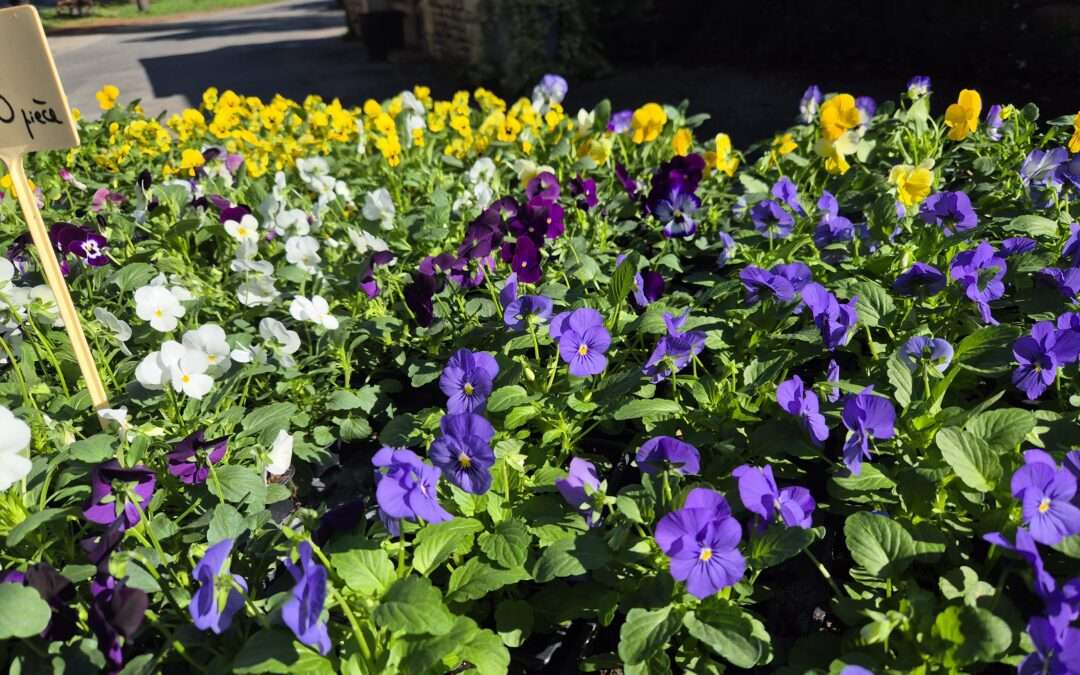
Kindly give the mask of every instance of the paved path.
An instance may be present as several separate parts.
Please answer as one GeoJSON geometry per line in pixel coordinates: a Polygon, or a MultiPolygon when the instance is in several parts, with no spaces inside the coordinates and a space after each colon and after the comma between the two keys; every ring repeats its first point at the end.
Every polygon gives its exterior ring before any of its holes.
{"type": "Polygon", "coordinates": [[[359,42],[345,40],[344,14],[331,0],[290,0],[269,5],[161,20],[151,24],[134,24],[95,28],[84,33],[52,35],[49,40],[71,104],[91,116],[99,110],[93,94],[105,83],[121,88],[123,101],[140,98],[147,113],[172,112],[201,100],[202,91],[210,85],[267,98],[278,92],[298,99],[310,93],[341,98],[348,103],[359,103],[369,96],[383,98],[416,82],[433,78],[433,68],[420,65],[397,65],[369,63],[359,42]]]}

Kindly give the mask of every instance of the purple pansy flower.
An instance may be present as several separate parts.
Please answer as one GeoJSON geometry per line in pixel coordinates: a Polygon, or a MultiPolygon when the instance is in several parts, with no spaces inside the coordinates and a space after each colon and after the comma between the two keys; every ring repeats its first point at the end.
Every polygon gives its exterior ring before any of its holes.
{"type": "Polygon", "coordinates": [[[453,354],[442,371],[439,384],[441,391],[448,397],[447,409],[450,414],[473,412],[483,408],[487,397],[492,391],[494,379],[499,374],[499,367],[493,356],[486,352],[474,352],[463,348],[453,354]]]}
{"type": "Polygon", "coordinates": [[[998,141],[1002,138],[1001,129],[1004,123],[1002,116],[1002,106],[999,104],[994,104],[988,109],[985,119],[986,130],[988,138],[994,141],[998,141]]]}
{"type": "Polygon", "coordinates": [[[788,302],[795,299],[795,291],[790,282],[786,279],[754,265],[749,265],[740,270],[739,277],[746,292],[746,301],[748,305],[753,305],[760,301],[762,292],[766,292],[773,295],[782,302],[788,302]]]}
{"type": "Polygon", "coordinates": [[[737,479],[740,498],[745,508],[758,516],[767,524],[773,522],[778,514],[784,526],[808,529],[812,526],[812,515],[817,504],[807,488],[795,486],[779,489],[775,481],[771,464],[761,468],[748,465],[741,465],[732,471],[732,475],[737,479]]]}
{"type": "Polygon", "coordinates": [[[912,77],[907,84],[907,93],[909,97],[916,98],[927,95],[931,89],[931,77],[918,75],[912,77]]]}
{"type": "Polygon", "coordinates": [[[771,195],[785,204],[795,213],[799,215],[806,215],[805,210],[799,200],[798,191],[796,185],[786,176],[781,176],[773,185],[771,189],[771,195]]]}
{"type": "Polygon", "coordinates": [[[730,514],[730,508],[722,495],[706,488],[696,488],[689,493],[683,507],[664,516],[655,527],[655,541],[670,560],[670,571],[674,579],[685,582],[688,592],[699,599],[704,599],[739,581],[745,573],[745,559],[738,549],[742,534],[741,526],[730,514]]]}
{"type": "Polygon", "coordinates": [[[717,266],[722,268],[731,260],[736,248],[736,241],[726,232],[721,231],[716,233],[721,247],[717,259],[717,266]]]}
{"type": "Polygon", "coordinates": [[[1061,168],[1069,159],[1067,148],[1059,147],[1045,151],[1036,149],[1030,152],[1025,159],[1020,170],[1020,175],[1022,183],[1027,190],[1033,205],[1039,208],[1044,208],[1053,203],[1052,195],[1060,189],[1063,181],[1061,168]]]}
{"type": "Polygon", "coordinates": [[[388,265],[393,263],[395,259],[394,255],[388,251],[380,251],[374,253],[370,258],[367,265],[361,273],[359,281],[359,287],[369,299],[373,299],[379,296],[380,289],[374,275],[375,270],[380,266],[388,265]]]}
{"type": "Polygon", "coordinates": [[[108,575],[99,575],[91,581],[91,591],[92,599],[89,609],[87,623],[97,639],[99,648],[106,659],[108,673],[118,673],[124,665],[123,646],[132,639],[142,623],[149,605],[149,597],[144,591],[130,587],[108,575]]]}
{"type": "Polygon", "coordinates": [[[511,263],[511,269],[522,283],[537,283],[541,278],[542,274],[539,249],[536,244],[530,237],[524,236],[518,238],[514,247],[511,263]]]}
{"type": "Polygon", "coordinates": [[[330,652],[331,644],[326,624],[320,620],[327,594],[327,570],[313,560],[313,552],[310,542],[302,541],[298,546],[299,559],[297,564],[286,558],[283,563],[296,583],[292,592],[292,596],[283,606],[281,612],[282,620],[301,643],[316,648],[324,656],[330,652]]]}
{"type": "Polygon", "coordinates": [[[572,311],[559,314],[552,321],[549,329],[553,338],[558,340],[560,357],[568,364],[570,375],[585,377],[602,373],[607,364],[607,359],[604,355],[611,343],[611,337],[604,325],[603,315],[589,307],[572,311]]]}
{"type": "Polygon", "coordinates": [[[1073,222],[1070,226],[1070,235],[1063,247],[1061,255],[1063,259],[1071,260],[1072,266],[1080,266],[1080,223],[1073,222]]]}
{"type": "Polygon", "coordinates": [[[203,557],[193,570],[193,578],[201,584],[192,597],[189,609],[195,627],[201,630],[209,630],[219,635],[230,627],[234,615],[245,605],[243,595],[234,585],[239,585],[246,593],[247,587],[246,581],[239,575],[230,574],[226,566],[234,543],[232,539],[225,539],[209,547],[203,557]]]}
{"type": "Polygon", "coordinates": [[[944,289],[947,282],[945,275],[932,265],[920,262],[916,262],[896,279],[892,288],[900,294],[905,296],[922,295],[928,296],[936,294],[944,289]]]}
{"type": "Polygon", "coordinates": [[[1007,263],[990,244],[984,241],[975,248],[957,254],[951,262],[949,271],[950,277],[964,288],[965,295],[977,304],[984,323],[995,325],[999,324],[991,314],[989,303],[1002,297],[1004,293],[1003,279],[1007,269],[1007,263]]]}
{"type": "Polygon", "coordinates": [[[816,445],[820,445],[829,437],[829,430],[824,417],[820,412],[820,402],[816,393],[805,388],[802,379],[796,374],[790,379],[781,383],[778,387],[776,393],[776,401],[784,411],[799,419],[800,423],[811,436],[816,445]]]}
{"type": "Polygon", "coordinates": [[[118,520],[122,521],[124,530],[134,526],[145,512],[153,495],[156,483],[156,477],[152,469],[141,464],[130,468],[122,468],[115,459],[95,467],[91,473],[91,494],[89,502],[84,511],[84,516],[88,521],[104,525],[110,525],[118,520]]]}
{"type": "Polygon", "coordinates": [[[599,523],[599,515],[592,505],[591,495],[599,491],[601,484],[598,474],[594,465],[586,460],[575,457],[570,460],[569,472],[566,478],[556,480],[555,485],[565,500],[583,515],[589,527],[596,527],[599,523]]]}
{"type": "Polygon", "coordinates": [[[1067,468],[1059,468],[1052,458],[1043,451],[1027,451],[1025,455],[1025,463],[1013,474],[1010,485],[1013,496],[1021,501],[1023,517],[1033,539],[1042,544],[1055,545],[1067,537],[1080,533],[1080,509],[1072,503],[1077,491],[1077,478],[1067,468]]]}
{"type": "Polygon", "coordinates": [[[830,351],[847,344],[856,326],[858,319],[856,306],[857,298],[853,296],[846,304],[840,304],[835,296],[818,283],[809,283],[802,290],[803,300],[811,312],[815,323],[818,327],[825,345],[830,351]]]}
{"type": "Polygon", "coordinates": [[[625,166],[620,163],[616,162],[614,169],[615,176],[631,200],[637,200],[640,187],[636,179],[629,174],[625,166]]]}
{"type": "Polygon", "coordinates": [[[663,277],[660,273],[653,270],[645,270],[647,271],[634,273],[634,285],[632,291],[633,298],[638,307],[643,308],[656,301],[663,295],[665,288],[665,282],[663,277]]]}
{"type": "Polygon", "coordinates": [[[1034,617],[1029,620],[1027,631],[1035,648],[1034,652],[1025,657],[1018,667],[1018,675],[1074,675],[1080,672],[1080,629],[1069,627],[1058,629],[1049,619],[1042,617],[1034,617]]]}
{"type": "Polygon", "coordinates": [[[862,459],[870,459],[869,439],[891,439],[895,434],[895,410],[890,399],[873,394],[873,386],[868,386],[856,395],[849,396],[845,402],[841,418],[849,432],[843,448],[843,460],[853,475],[860,475],[862,459]]]}
{"type": "Polygon", "coordinates": [[[441,436],[432,443],[429,454],[433,464],[440,468],[446,479],[463,490],[473,494],[484,494],[490,489],[492,482],[490,470],[496,459],[490,443],[495,431],[490,423],[479,414],[467,413],[445,415],[440,422],[441,436]]]}
{"type": "Polygon", "coordinates": [[[914,372],[918,371],[923,363],[929,364],[940,372],[944,372],[950,364],[954,354],[954,350],[951,344],[943,339],[926,336],[915,336],[906,341],[899,351],[900,359],[908,369],[914,372]]]}
{"type": "Polygon", "coordinates": [[[200,430],[191,434],[179,442],[173,451],[168,454],[169,473],[177,477],[182,483],[190,485],[197,485],[205,483],[209,474],[210,465],[220,463],[228,449],[228,437],[223,437],[207,441],[204,437],[204,432],[200,430]]]}
{"type": "Polygon", "coordinates": [[[790,213],[783,209],[778,202],[772,199],[761,200],[750,209],[751,219],[757,232],[770,239],[777,238],[785,238],[791,235],[794,224],[794,220],[790,213]]]}
{"type": "Polygon", "coordinates": [[[1012,382],[1032,400],[1039,398],[1055,380],[1059,368],[1080,358],[1080,331],[1072,329],[1057,329],[1054,323],[1049,321],[1040,321],[1032,327],[1030,335],[1019,338],[1013,345],[1013,354],[1019,366],[1013,373],[1012,382]]]}
{"type": "Polygon", "coordinates": [[[579,175],[569,181],[569,191],[570,195],[577,198],[577,203],[580,209],[589,210],[595,207],[599,202],[597,194],[597,188],[596,181],[591,178],[584,179],[579,175]]]}
{"type": "Polygon", "coordinates": [[[561,188],[557,177],[552,173],[547,171],[543,171],[530,180],[527,185],[525,192],[527,202],[537,198],[545,202],[553,202],[557,200],[561,192],[561,188]]]}
{"type": "Polygon", "coordinates": [[[951,236],[955,233],[964,232],[974,229],[978,223],[978,218],[971,204],[969,197],[962,191],[946,191],[932,194],[923,202],[920,208],[919,216],[924,222],[941,227],[946,236],[951,236]]]}
{"type": "Polygon", "coordinates": [[[862,112],[863,117],[863,121],[860,127],[865,128],[873,117],[876,112],[877,106],[876,102],[872,97],[866,96],[860,96],[855,99],[855,107],[862,112]]]}
{"type": "Polygon", "coordinates": [[[823,249],[833,243],[852,240],[854,236],[854,224],[847,218],[839,215],[839,205],[835,197],[829,191],[824,191],[817,204],[818,208],[822,214],[813,236],[815,244],[819,249],[823,249]]]}
{"type": "Polygon", "coordinates": [[[1019,255],[1034,252],[1037,248],[1037,242],[1032,239],[1024,237],[1013,237],[1005,239],[1001,242],[1001,255],[1006,258],[1015,255],[1019,255]]]}
{"type": "Polygon", "coordinates": [[[678,238],[689,237],[695,234],[697,230],[697,222],[693,219],[700,205],[700,200],[695,194],[676,188],[664,198],[659,199],[653,207],[652,212],[662,225],[662,234],[668,238],[678,238]]]}
{"type": "Polygon", "coordinates": [[[1077,298],[1080,293],[1080,267],[1071,267],[1063,269],[1054,267],[1042,268],[1039,273],[1041,278],[1057,289],[1062,296],[1071,301],[1077,298]]]}
{"type": "Polygon", "coordinates": [[[823,99],[822,93],[820,89],[817,85],[810,85],[804,92],[800,100],[799,109],[799,119],[804,124],[811,124],[816,120],[818,109],[823,99]]]}
{"type": "Polygon", "coordinates": [[[425,464],[412,450],[383,447],[374,455],[372,461],[376,469],[376,495],[381,517],[392,535],[399,534],[398,520],[403,519],[414,521],[420,519],[431,524],[451,520],[453,516],[439,505],[436,492],[440,473],[438,468],[425,464]]]}
{"type": "Polygon", "coordinates": [[[433,298],[437,285],[436,278],[432,275],[418,273],[413,276],[413,281],[404,289],[403,294],[406,304],[415,317],[419,326],[428,327],[434,322],[434,316],[433,298]]]}
{"type": "Polygon", "coordinates": [[[831,403],[838,401],[840,397],[840,388],[837,386],[840,380],[840,368],[838,364],[835,360],[830,359],[827,370],[827,382],[833,385],[827,396],[827,400],[831,403]]]}
{"type": "Polygon", "coordinates": [[[643,473],[652,474],[671,469],[677,475],[697,475],[700,470],[700,455],[698,450],[692,445],[673,437],[667,436],[657,436],[645,442],[637,451],[636,458],[639,468],[643,473]]]}
{"type": "Polygon", "coordinates": [[[618,134],[624,133],[631,128],[633,114],[633,110],[622,110],[612,114],[606,127],[607,131],[618,134]]]}
{"type": "Polygon", "coordinates": [[[649,377],[651,382],[655,384],[669,377],[672,373],[681,371],[698,354],[705,348],[706,335],[700,331],[682,331],[681,328],[688,317],[688,311],[678,317],[666,312],[663,317],[667,328],[667,334],[660,338],[654,350],[642,368],[642,372],[649,377]]]}
{"type": "Polygon", "coordinates": [[[551,317],[553,305],[550,299],[541,295],[526,295],[511,301],[505,306],[504,315],[504,323],[514,330],[524,330],[534,318],[540,322],[546,321],[551,317]]]}

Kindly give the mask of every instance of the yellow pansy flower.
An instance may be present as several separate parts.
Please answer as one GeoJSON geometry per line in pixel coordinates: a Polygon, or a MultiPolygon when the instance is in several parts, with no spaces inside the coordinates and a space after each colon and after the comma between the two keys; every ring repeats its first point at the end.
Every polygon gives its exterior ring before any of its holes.
{"type": "Polygon", "coordinates": [[[771,143],[772,153],[776,156],[782,156],[792,152],[798,147],[791,133],[784,133],[774,137],[771,143]]]}
{"type": "MultiPolygon", "coordinates": [[[[13,182],[9,175],[6,174],[2,177],[0,177],[0,188],[5,192],[13,192],[14,189],[13,182]]],[[[27,182],[30,187],[31,191],[37,190],[34,182],[28,179],[27,182]]]]}
{"type": "Polygon", "coordinates": [[[586,139],[578,146],[577,153],[579,158],[589,157],[598,166],[602,166],[607,163],[611,155],[613,144],[613,137],[604,135],[603,137],[591,137],[586,139]]]}
{"type": "Polygon", "coordinates": [[[185,149],[182,153],[179,168],[180,171],[184,171],[190,176],[195,176],[197,168],[205,165],[205,159],[202,153],[193,149],[185,149]]]}
{"type": "Polygon", "coordinates": [[[850,165],[846,158],[855,152],[859,138],[854,131],[848,131],[831,141],[825,138],[820,138],[815,145],[815,153],[826,160],[824,167],[828,173],[836,175],[843,175],[850,169],[850,165]]]}
{"type": "Polygon", "coordinates": [[[854,97],[849,94],[838,94],[826,100],[821,106],[819,115],[823,134],[828,141],[834,141],[847,131],[859,125],[862,119],[862,113],[856,106],[854,97]]]}
{"type": "Polygon", "coordinates": [[[119,89],[113,85],[105,85],[102,89],[98,91],[95,96],[102,111],[107,111],[115,107],[120,94],[119,89]]]}
{"type": "Polygon", "coordinates": [[[731,140],[727,133],[718,133],[714,140],[715,149],[704,153],[704,158],[708,169],[714,169],[723,173],[732,177],[740,162],[738,157],[733,155],[731,140]]]}
{"type": "Polygon", "coordinates": [[[654,141],[660,134],[667,121],[667,116],[662,107],[656,103],[648,103],[634,111],[631,121],[632,141],[636,144],[654,141]]]}
{"type": "Polygon", "coordinates": [[[675,134],[672,140],[672,146],[676,156],[687,156],[692,148],[693,142],[693,136],[691,130],[684,128],[680,128],[675,134]]]}
{"type": "Polygon", "coordinates": [[[1080,112],[1078,112],[1074,118],[1073,123],[1074,131],[1068,143],[1068,148],[1071,153],[1080,153],[1080,112]]]}
{"type": "Polygon", "coordinates": [[[71,110],[71,116],[73,121],[76,122],[81,121],[82,117],[81,109],[72,107],[71,110]]]}
{"type": "Polygon", "coordinates": [[[953,103],[947,108],[945,116],[945,124],[949,127],[948,138],[952,140],[962,140],[977,129],[979,116],[981,112],[981,98],[978,92],[974,90],[964,89],[959,94],[957,103],[953,103]]]}
{"type": "Polygon", "coordinates": [[[928,159],[918,166],[904,165],[896,165],[890,170],[889,182],[896,186],[898,198],[906,208],[917,205],[928,196],[931,190],[934,176],[932,171],[933,161],[928,159]]]}

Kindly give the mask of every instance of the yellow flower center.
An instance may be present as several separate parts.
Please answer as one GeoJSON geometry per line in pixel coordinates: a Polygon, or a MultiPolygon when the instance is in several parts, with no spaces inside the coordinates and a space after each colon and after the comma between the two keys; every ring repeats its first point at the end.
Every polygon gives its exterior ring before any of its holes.
{"type": "Polygon", "coordinates": [[[470,457],[463,452],[458,455],[458,462],[460,466],[467,469],[471,466],[472,461],[470,457]]]}
{"type": "Polygon", "coordinates": [[[247,228],[243,227],[239,227],[241,228],[238,228],[238,233],[241,237],[245,236],[249,233],[248,232],[247,228]]]}
{"type": "Polygon", "coordinates": [[[463,390],[466,395],[469,396],[473,395],[474,391],[474,386],[470,383],[464,383],[463,390]]]}
{"type": "Polygon", "coordinates": [[[1045,496],[1041,501],[1038,507],[1038,511],[1041,513],[1045,513],[1050,510],[1050,506],[1051,500],[1045,496]]]}
{"type": "Polygon", "coordinates": [[[163,315],[163,311],[160,309],[156,309],[154,312],[154,316],[157,318],[161,318],[163,315]]]}
{"type": "Polygon", "coordinates": [[[185,384],[190,382],[190,377],[188,374],[183,374],[180,379],[185,384]]]}
{"type": "Polygon", "coordinates": [[[702,548],[699,554],[699,561],[707,561],[711,559],[713,555],[713,552],[711,548],[706,547],[702,548]]]}
{"type": "Polygon", "coordinates": [[[582,343],[579,347],[577,351],[580,356],[587,356],[589,349],[586,344],[582,343]]]}

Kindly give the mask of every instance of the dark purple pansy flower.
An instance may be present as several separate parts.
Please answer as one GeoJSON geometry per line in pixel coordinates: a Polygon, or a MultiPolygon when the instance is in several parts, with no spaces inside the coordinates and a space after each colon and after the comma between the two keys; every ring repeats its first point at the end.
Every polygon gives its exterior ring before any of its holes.
{"type": "Polygon", "coordinates": [[[209,474],[209,466],[221,462],[228,448],[228,437],[223,437],[207,441],[204,437],[204,432],[200,430],[191,434],[178,443],[173,451],[168,454],[169,473],[177,477],[183,483],[190,485],[205,483],[209,474]]]}
{"type": "Polygon", "coordinates": [[[1059,293],[1068,300],[1073,301],[1080,293],[1080,267],[1071,267],[1063,269],[1054,267],[1048,267],[1040,270],[1039,274],[1042,279],[1058,290],[1059,293]]]}
{"type": "Polygon", "coordinates": [[[545,171],[538,174],[528,182],[525,192],[527,201],[531,201],[535,198],[548,202],[553,202],[557,200],[560,195],[561,190],[560,185],[556,176],[550,172],[545,171]]]}
{"type": "Polygon", "coordinates": [[[83,550],[89,562],[98,568],[98,572],[102,574],[108,574],[108,562],[112,552],[116,549],[123,538],[125,529],[123,519],[117,519],[100,534],[89,537],[80,541],[79,545],[83,550]]]}
{"type": "Polygon", "coordinates": [[[988,242],[981,242],[977,247],[957,254],[951,262],[949,271],[950,277],[964,288],[965,295],[977,304],[984,323],[995,325],[999,324],[991,314],[989,303],[1002,297],[1004,293],[1003,279],[1007,269],[1007,263],[988,242]]]}
{"type": "Polygon", "coordinates": [[[568,313],[562,313],[554,318],[549,329],[553,338],[558,340],[560,356],[568,364],[570,374],[581,377],[586,377],[603,372],[607,364],[607,359],[604,355],[610,345],[611,337],[604,325],[603,316],[595,310],[588,308],[582,308],[568,313]]]}
{"type": "Polygon", "coordinates": [[[658,272],[651,270],[645,270],[647,271],[635,273],[632,293],[634,301],[639,308],[643,308],[656,301],[663,295],[665,288],[665,283],[662,275],[658,272]]]}
{"type": "Polygon", "coordinates": [[[492,482],[490,470],[496,460],[489,443],[494,434],[494,430],[488,421],[478,414],[464,413],[445,415],[440,422],[441,436],[432,443],[429,454],[434,465],[440,468],[446,479],[463,490],[473,494],[484,494],[490,489],[492,482]]]}
{"type": "Polygon", "coordinates": [[[439,384],[442,391],[448,398],[447,409],[450,414],[473,412],[482,409],[487,397],[492,391],[494,379],[498,375],[499,367],[493,356],[486,352],[474,352],[463,348],[453,354],[442,371],[439,384]]]}
{"type": "Polygon", "coordinates": [[[646,441],[637,451],[636,458],[639,468],[643,473],[653,474],[663,471],[670,470],[679,475],[697,475],[700,470],[700,455],[698,450],[692,445],[673,437],[667,436],[659,436],[646,441]]]}
{"type": "Polygon", "coordinates": [[[388,251],[381,251],[373,253],[364,270],[360,275],[359,287],[369,299],[373,299],[379,295],[380,289],[374,275],[375,271],[378,267],[388,265],[393,263],[395,259],[394,255],[388,251]]]}
{"type": "Polygon", "coordinates": [[[134,526],[145,512],[153,495],[156,483],[156,477],[152,469],[141,464],[130,468],[122,468],[115,459],[95,467],[91,473],[91,494],[89,502],[84,511],[84,516],[88,521],[104,525],[109,525],[121,519],[125,530],[134,526]]]}
{"type": "Polygon", "coordinates": [[[722,268],[731,260],[736,248],[736,243],[729,233],[721,231],[716,233],[721,247],[717,260],[717,266],[722,268]]]}
{"type": "Polygon", "coordinates": [[[642,372],[649,377],[651,382],[655,384],[680,371],[697,355],[705,348],[706,334],[700,331],[681,331],[682,326],[688,317],[688,311],[677,317],[666,311],[663,317],[668,333],[661,338],[643,367],[642,372]]]}
{"type": "Polygon", "coordinates": [[[862,460],[870,458],[869,439],[891,439],[895,433],[895,410],[890,400],[874,394],[872,386],[868,386],[858,394],[850,396],[846,399],[841,416],[843,423],[849,431],[843,450],[843,460],[853,475],[860,475],[862,460]]]}
{"type": "Polygon", "coordinates": [[[1039,398],[1055,380],[1060,367],[1073,362],[1080,358],[1080,331],[1072,329],[1057,329],[1053,321],[1040,321],[1032,327],[1030,335],[1019,338],[1013,345],[1013,355],[1019,366],[1013,373],[1012,382],[1032,400],[1039,398]]]}
{"type": "Polygon", "coordinates": [[[1037,242],[1032,239],[1024,237],[1014,237],[1005,239],[1001,243],[1001,255],[1006,258],[1015,255],[1030,253],[1036,250],[1037,246],[1037,242]]]}
{"type": "Polygon", "coordinates": [[[815,244],[819,249],[823,249],[833,243],[852,240],[854,236],[854,224],[847,218],[839,215],[839,206],[835,197],[830,192],[824,191],[817,204],[822,216],[815,230],[813,237],[815,244]]]}
{"type": "Polygon", "coordinates": [[[1013,474],[1010,485],[1013,496],[1021,501],[1023,518],[1034,540],[1045,545],[1056,545],[1065,538],[1080,533],[1080,509],[1072,503],[1077,492],[1077,478],[1067,468],[1059,468],[1055,461],[1044,451],[1027,451],[1025,455],[1025,463],[1013,474]]]}
{"type": "Polygon", "coordinates": [[[789,302],[795,299],[795,291],[790,282],[786,279],[754,265],[750,265],[740,270],[739,277],[746,292],[746,300],[748,305],[753,305],[760,301],[762,292],[769,293],[782,302],[789,302]]]}
{"type": "Polygon", "coordinates": [[[282,561],[295,582],[291,598],[282,606],[281,615],[283,621],[301,643],[316,648],[324,656],[330,652],[331,644],[326,624],[320,620],[327,594],[327,570],[313,560],[313,552],[310,542],[302,541],[298,546],[299,560],[297,565],[288,558],[282,561]]]}
{"type": "Polygon", "coordinates": [[[771,464],[761,468],[748,465],[741,465],[732,471],[732,475],[737,479],[740,498],[745,508],[758,516],[767,524],[773,522],[778,514],[785,527],[797,527],[808,530],[812,525],[812,516],[817,504],[807,488],[795,486],[779,489],[775,481],[771,464]]]}
{"type": "Polygon", "coordinates": [[[855,329],[858,319],[856,306],[857,298],[853,296],[846,304],[840,304],[835,296],[818,283],[809,283],[802,290],[802,297],[821,333],[826,348],[832,351],[841,346],[846,345],[855,329]]]}
{"type": "Polygon", "coordinates": [[[936,268],[926,263],[916,262],[896,279],[893,285],[893,289],[900,294],[906,296],[923,295],[927,296],[934,295],[943,290],[947,282],[945,275],[936,268]]]}
{"type": "Polygon", "coordinates": [[[670,160],[661,164],[654,173],[650,183],[651,187],[646,203],[646,212],[651,213],[655,212],[655,207],[660,201],[668,198],[672,193],[677,192],[690,195],[694,194],[704,175],[705,165],[704,159],[700,154],[692,153],[685,156],[675,156],[670,160]]]}
{"type": "Polygon", "coordinates": [[[1067,182],[1076,190],[1080,191],[1080,154],[1074,155],[1060,167],[1059,172],[1060,178],[1067,182]]]}
{"type": "Polygon", "coordinates": [[[526,295],[511,301],[505,306],[504,315],[504,323],[513,330],[523,330],[528,327],[530,321],[534,320],[540,322],[546,321],[551,317],[553,306],[551,299],[541,295],[526,295]]]}
{"type": "Polygon", "coordinates": [[[796,185],[786,176],[782,176],[773,185],[771,189],[771,195],[785,204],[795,213],[799,215],[806,215],[805,210],[799,200],[798,191],[796,185]]]}
{"type": "Polygon", "coordinates": [[[598,474],[594,465],[586,460],[575,457],[570,460],[569,472],[566,478],[556,480],[555,485],[565,500],[582,514],[590,528],[599,525],[599,513],[592,506],[591,495],[599,491],[601,483],[598,474]]]}
{"type": "Polygon", "coordinates": [[[545,239],[557,239],[565,232],[565,213],[562,207],[554,202],[547,201],[540,196],[536,196],[520,208],[516,216],[508,220],[507,229],[519,240],[524,237],[530,238],[538,246],[542,246],[545,239]]]}
{"type": "Polygon", "coordinates": [[[988,138],[994,141],[998,141],[1002,138],[1001,129],[1004,123],[1002,116],[1002,106],[999,104],[994,104],[989,109],[986,115],[985,120],[986,130],[988,138]]]}
{"type": "Polygon", "coordinates": [[[686,582],[687,592],[700,599],[708,598],[724,588],[735,584],[744,576],[746,563],[738,547],[742,534],[740,524],[730,516],[730,508],[723,496],[706,488],[696,488],[689,493],[683,507],[664,516],[655,527],[655,539],[659,547],[670,558],[670,571],[674,579],[686,582]]]}
{"type": "Polygon", "coordinates": [[[429,524],[451,520],[453,516],[440,506],[436,493],[440,473],[438,469],[425,463],[412,450],[383,447],[374,455],[372,461],[376,469],[376,496],[381,516],[389,531],[395,536],[399,534],[398,519],[414,520],[421,519],[429,524]]]}
{"type": "Polygon", "coordinates": [[[827,382],[833,385],[826,399],[831,403],[838,401],[840,397],[840,388],[837,386],[840,380],[840,368],[835,360],[830,359],[827,371],[827,382]]]}
{"type": "Polygon", "coordinates": [[[799,118],[803,124],[811,124],[816,120],[818,109],[823,99],[822,93],[820,89],[817,85],[810,85],[804,92],[800,101],[799,108],[800,113],[799,118]]]}
{"type": "Polygon", "coordinates": [[[618,162],[615,164],[614,171],[616,177],[631,200],[636,200],[640,189],[638,182],[628,172],[625,166],[618,162]]]}
{"type": "Polygon", "coordinates": [[[537,283],[541,278],[542,274],[539,249],[532,239],[526,236],[517,238],[511,263],[512,271],[522,283],[537,283]]]}
{"type": "Polygon", "coordinates": [[[576,198],[578,207],[588,211],[598,205],[598,201],[596,181],[591,178],[584,179],[579,175],[570,181],[569,188],[570,195],[576,198]]]}
{"type": "Polygon", "coordinates": [[[665,197],[659,199],[652,207],[652,213],[662,225],[662,234],[668,238],[680,238],[689,237],[695,234],[697,230],[697,222],[693,219],[700,205],[700,200],[695,194],[686,192],[681,189],[676,188],[665,197]]]}
{"type": "Polygon", "coordinates": [[[15,584],[35,589],[41,598],[51,607],[51,619],[40,635],[48,641],[66,641],[77,633],[77,615],[74,608],[70,606],[76,595],[74,586],[70,580],[62,575],[46,562],[40,562],[29,566],[25,573],[15,570],[8,570],[0,573],[0,584],[15,584]]]}
{"type": "Polygon", "coordinates": [[[403,293],[406,304],[415,317],[418,324],[423,327],[429,327],[434,321],[433,297],[437,286],[436,278],[432,275],[421,273],[413,274],[413,281],[404,289],[403,293]]]}
{"type": "Polygon", "coordinates": [[[906,367],[913,372],[918,371],[924,363],[936,368],[939,372],[944,372],[952,361],[954,350],[951,344],[946,340],[929,336],[915,336],[906,341],[899,351],[899,357],[906,367]]]}
{"type": "Polygon", "coordinates": [[[964,232],[974,229],[978,223],[978,218],[971,204],[969,197],[962,191],[948,191],[931,194],[923,203],[920,208],[919,216],[924,222],[941,227],[946,236],[950,236],[955,233],[964,232]]]}
{"type": "Polygon", "coordinates": [[[251,209],[244,205],[234,205],[229,201],[212,194],[209,198],[220,210],[219,219],[223,225],[226,221],[234,221],[239,222],[245,215],[251,215],[251,209]]]}
{"type": "Polygon", "coordinates": [[[56,223],[51,230],[50,235],[60,254],[73,254],[80,258],[87,265],[97,267],[109,264],[110,260],[104,251],[108,245],[107,239],[101,234],[89,227],[81,227],[68,223],[56,223]]]}
{"type": "Polygon", "coordinates": [[[1069,627],[1059,630],[1045,617],[1033,617],[1028,622],[1027,631],[1035,648],[1034,652],[1025,657],[1018,667],[1018,675],[1074,675],[1080,671],[1080,629],[1069,627]]]}
{"type": "Polygon", "coordinates": [[[811,390],[806,389],[801,378],[797,375],[779,385],[776,392],[776,401],[784,411],[798,419],[817,445],[821,445],[829,437],[829,430],[824,417],[820,412],[820,402],[816,393],[811,390]]]}
{"type": "Polygon", "coordinates": [[[606,127],[607,131],[618,134],[624,133],[631,128],[633,114],[633,110],[622,110],[612,114],[606,127]]]}
{"type": "Polygon", "coordinates": [[[507,210],[512,211],[511,216],[517,216],[517,204],[511,200],[503,200],[494,204],[483,210],[466,228],[464,239],[458,250],[458,255],[463,258],[473,259],[487,256],[498,247],[501,242],[505,225],[502,214],[507,210]],[[503,209],[507,206],[512,206],[512,209],[503,209]]]}
{"type": "Polygon", "coordinates": [[[751,219],[757,232],[770,239],[777,238],[785,238],[791,235],[794,224],[794,218],[773,199],[761,200],[750,209],[751,219]]]}
{"type": "Polygon", "coordinates": [[[200,585],[193,595],[189,607],[189,612],[196,628],[220,634],[229,628],[234,616],[244,605],[244,597],[235,585],[247,591],[246,581],[239,575],[230,574],[227,565],[234,542],[230,539],[224,539],[209,547],[203,557],[193,570],[193,577],[200,585]]]}
{"type": "Polygon", "coordinates": [[[97,638],[100,651],[105,655],[108,673],[118,673],[124,665],[123,646],[132,639],[142,623],[149,605],[149,597],[144,591],[130,587],[108,575],[98,575],[91,583],[92,600],[88,612],[88,625],[97,638]]]}

